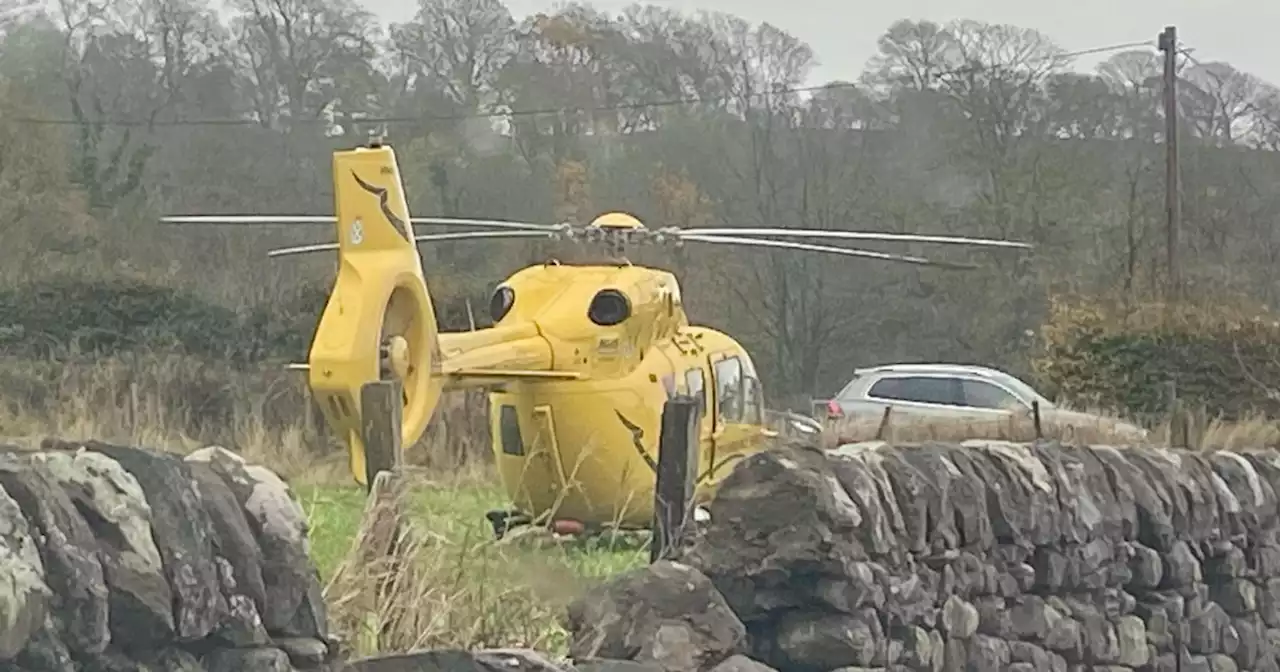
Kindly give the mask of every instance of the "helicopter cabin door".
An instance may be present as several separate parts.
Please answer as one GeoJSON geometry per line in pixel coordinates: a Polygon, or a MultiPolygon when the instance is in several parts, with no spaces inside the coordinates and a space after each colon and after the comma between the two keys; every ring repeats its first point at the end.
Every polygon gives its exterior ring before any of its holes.
{"type": "Polygon", "coordinates": [[[708,359],[711,366],[714,395],[710,416],[712,428],[711,440],[712,452],[709,470],[711,480],[724,476],[726,468],[753,448],[760,435],[759,429],[763,422],[763,412],[760,383],[752,365],[733,353],[712,354],[708,359]]]}
{"type": "Polygon", "coordinates": [[[694,364],[683,371],[683,392],[696,399],[698,404],[698,420],[699,428],[698,437],[697,482],[704,480],[715,460],[714,427],[710,412],[712,403],[713,387],[707,384],[707,372],[711,368],[694,364]]]}

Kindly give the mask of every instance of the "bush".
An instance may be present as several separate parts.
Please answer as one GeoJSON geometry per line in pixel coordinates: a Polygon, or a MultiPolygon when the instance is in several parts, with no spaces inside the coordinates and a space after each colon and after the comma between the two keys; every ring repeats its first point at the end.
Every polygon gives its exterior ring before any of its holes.
{"type": "Polygon", "coordinates": [[[1273,417],[1280,414],[1280,387],[1269,381],[1280,381],[1280,320],[1262,308],[1228,300],[1176,307],[1159,303],[1128,304],[1098,298],[1060,297],[1051,300],[1049,317],[1041,332],[1042,351],[1031,362],[1038,376],[1068,403],[1139,416],[1161,416],[1171,407],[1170,382],[1180,403],[1228,419],[1238,419],[1257,412],[1273,417]]]}
{"type": "Polygon", "coordinates": [[[72,354],[109,355],[144,352],[169,352],[240,364],[280,358],[304,358],[325,298],[325,290],[301,285],[292,301],[280,306],[250,306],[238,311],[202,299],[191,293],[127,277],[104,279],[76,276],[58,276],[0,289],[0,342],[7,356],[45,359],[66,357],[72,354]]]}

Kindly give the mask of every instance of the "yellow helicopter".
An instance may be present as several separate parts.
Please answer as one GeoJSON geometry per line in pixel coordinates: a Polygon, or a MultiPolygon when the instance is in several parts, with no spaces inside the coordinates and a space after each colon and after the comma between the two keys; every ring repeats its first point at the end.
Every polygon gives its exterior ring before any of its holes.
{"type": "Polygon", "coordinates": [[[598,527],[648,528],[652,522],[658,439],[663,403],[674,394],[690,394],[700,400],[701,427],[694,503],[705,503],[735,461],[764,448],[776,433],[767,420],[761,382],[748,351],[728,334],[689,322],[676,277],[668,271],[632,265],[625,258],[627,245],[703,243],[781,248],[919,264],[973,268],[910,256],[765,238],[758,236],[907,241],[1026,249],[1026,244],[1001,240],[802,229],[680,228],[648,229],[632,215],[610,211],[585,226],[452,218],[410,218],[395,152],[380,139],[332,155],[336,216],[173,216],[163,221],[180,224],[336,224],[337,242],[272,250],[270,257],[337,250],[338,272],[311,346],[307,368],[309,384],[328,424],[348,445],[351,473],[357,482],[366,483],[360,392],[367,382],[394,377],[403,384],[403,445],[411,446],[425,433],[443,391],[469,387],[489,388],[493,456],[514,510],[489,514],[498,536],[512,526],[536,521],[570,533],[598,527]],[[606,245],[610,259],[585,265],[551,261],[523,268],[498,284],[489,304],[493,327],[440,334],[417,245],[425,242],[533,237],[606,245]],[[415,235],[413,224],[478,227],[501,230],[415,235]]]}

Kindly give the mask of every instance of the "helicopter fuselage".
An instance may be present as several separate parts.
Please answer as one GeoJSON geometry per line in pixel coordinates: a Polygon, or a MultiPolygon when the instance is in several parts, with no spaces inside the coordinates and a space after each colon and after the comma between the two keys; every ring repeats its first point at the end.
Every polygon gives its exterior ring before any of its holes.
{"type": "Polygon", "coordinates": [[[612,524],[623,528],[648,526],[652,520],[662,409],[667,400],[678,393],[699,399],[699,443],[689,449],[697,451],[695,501],[705,501],[736,459],[759,448],[765,436],[758,382],[746,353],[721,332],[687,326],[677,335],[650,348],[642,363],[627,375],[596,380],[537,382],[516,381],[490,393],[490,424],[494,456],[504,486],[516,507],[535,516],[549,514],[552,518],[612,524]]]}
{"type": "Polygon", "coordinates": [[[547,264],[522,269],[498,286],[490,309],[497,321],[491,329],[439,335],[447,369],[460,358],[472,366],[497,369],[517,359],[522,369],[577,373],[578,378],[557,380],[517,379],[490,383],[490,425],[494,457],[505,488],[516,508],[531,515],[626,527],[647,527],[651,522],[663,405],[673,395],[691,395],[699,400],[699,434],[695,499],[705,500],[736,459],[761,447],[769,434],[764,425],[760,382],[748,352],[732,338],[714,329],[688,325],[675,276],[664,271],[625,264],[576,266],[547,264]]]}

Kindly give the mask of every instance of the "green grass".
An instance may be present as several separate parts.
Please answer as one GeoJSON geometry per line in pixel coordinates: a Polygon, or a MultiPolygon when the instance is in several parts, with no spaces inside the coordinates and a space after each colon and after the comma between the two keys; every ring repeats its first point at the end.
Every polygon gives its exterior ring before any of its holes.
{"type": "MultiPolygon", "coordinates": [[[[341,604],[356,604],[343,598],[368,590],[368,583],[330,587],[328,598],[338,628],[348,641],[364,641],[357,651],[363,654],[429,647],[534,647],[554,653],[563,653],[567,642],[561,622],[566,606],[593,583],[643,565],[648,559],[647,539],[642,535],[610,535],[568,540],[552,539],[549,534],[513,534],[505,540],[496,540],[484,513],[505,506],[502,489],[486,484],[466,483],[454,485],[420,484],[411,492],[408,517],[423,540],[423,549],[413,557],[417,572],[410,578],[398,579],[406,586],[398,590],[399,632],[370,645],[367,634],[350,630],[361,629],[366,617],[341,604]]],[[[357,487],[310,485],[293,487],[309,518],[312,556],[326,585],[338,574],[360,529],[366,494],[357,487]]]]}
{"type": "MultiPolygon", "coordinates": [[[[486,512],[504,507],[506,500],[501,488],[483,485],[438,487],[419,487],[413,494],[412,522],[421,530],[459,548],[476,546],[493,539],[492,528],[484,516],[486,512]]],[[[293,486],[309,518],[311,530],[312,557],[326,581],[347,553],[359,527],[365,503],[365,491],[355,486],[310,485],[293,486]]],[[[542,551],[561,558],[576,576],[584,578],[605,578],[638,566],[647,561],[647,538],[622,534],[614,536],[607,535],[540,546],[542,551]]]]}

